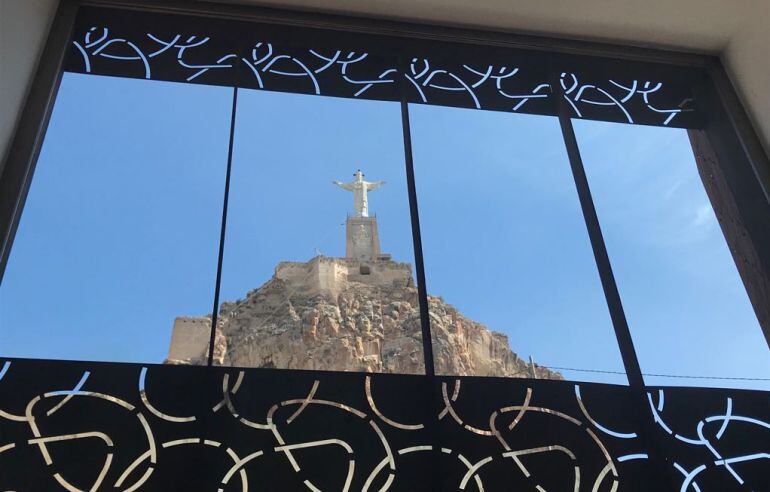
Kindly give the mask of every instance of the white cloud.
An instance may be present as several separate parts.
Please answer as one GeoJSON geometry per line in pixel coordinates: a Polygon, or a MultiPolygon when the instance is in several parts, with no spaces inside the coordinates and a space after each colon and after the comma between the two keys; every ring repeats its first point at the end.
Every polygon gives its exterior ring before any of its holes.
{"type": "Polygon", "coordinates": [[[706,203],[698,207],[695,212],[693,219],[690,224],[692,228],[699,228],[710,225],[710,220],[713,215],[712,209],[710,204],[706,203]]]}

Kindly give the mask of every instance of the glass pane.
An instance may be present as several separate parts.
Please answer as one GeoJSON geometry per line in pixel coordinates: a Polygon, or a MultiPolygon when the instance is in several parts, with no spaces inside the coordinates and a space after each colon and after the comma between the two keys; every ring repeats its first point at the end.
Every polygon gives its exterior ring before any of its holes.
{"type": "Polygon", "coordinates": [[[414,105],[410,106],[417,188],[428,290],[430,294],[431,323],[437,372],[443,374],[519,377],[559,378],[627,384],[622,364],[588,238],[557,118],[414,105]],[[616,373],[588,372],[603,369],[616,373]]]}
{"type": "Polygon", "coordinates": [[[4,356],[162,363],[168,354],[172,326],[178,313],[211,313],[215,278],[228,138],[232,89],[65,73],[0,291],[0,345],[4,356]]]}
{"type": "Polygon", "coordinates": [[[765,377],[770,373],[770,353],[700,177],[686,130],[638,126],[590,121],[574,121],[575,129],[612,264],[642,369],[647,383],[654,385],[683,385],[770,388],[768,382],[658,377],[651,374],[665,374],[675,376],[765,377]]]}
{"type": "Polygon", "coordinates": [[[399,104],[239,89],[234,155],[221,293],[220,330],[216,348],[216,363],[236,366],[407,373],[424,373],[417,293],[412,274],[413,255],[399,104]],[[361,181],[368,182],[366,210],[362,210],[363,197],[361,181]],[[360,169],[363,177],[353,176],[360,169]]]}

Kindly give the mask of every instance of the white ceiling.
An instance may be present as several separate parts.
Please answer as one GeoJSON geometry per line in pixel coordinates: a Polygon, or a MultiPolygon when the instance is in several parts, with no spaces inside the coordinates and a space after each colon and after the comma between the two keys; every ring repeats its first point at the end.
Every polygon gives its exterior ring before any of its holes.
{"type": "MultiPolygon", "coordinates": [[[[720,55],[750,114],[767,150],[770,146],[770,61],[767,54],[770,47],[770,0],[277,0],[268,3],[254,0],[243,0],[238,2],[413,21],[551,35],[559,37],[606,41],[645,46],[662,47],[720,55]]],[[[0,151],[4,150],[14,126],[57,0],[0,0],[0,151]]]]}
{"type": "Polygon", "coordinates": [[[241,0],[237,3],[269,5],[407,20],[553,34],[565,37],[629,41],[642,43],[683,47],[701,51],[716,52],[724,48],[733,35],[751,23],[761,24],[760,8],[769,13],[767,0],[520,0],[278,0],[271,1],[241,0]]]}
{"type": "Polygon", "coordinates": [[[559,37],[666,48],[720,55],[750,114],[763,142],[766,151],[770,151],[770,34],[770,0],[274,0],[270,2],[254,0],[242,0],[237,2],[403,20],[547,35],[559,37]]]}

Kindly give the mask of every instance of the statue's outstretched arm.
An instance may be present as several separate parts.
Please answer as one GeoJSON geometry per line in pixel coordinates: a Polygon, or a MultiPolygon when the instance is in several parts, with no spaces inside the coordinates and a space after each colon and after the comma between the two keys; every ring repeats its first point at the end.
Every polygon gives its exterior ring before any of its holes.
{"type": "Polygon", "coordinates": [[[351,191],[354,189],[352,185],[350,184],[340,182],[335,180],[333,183],[334,184],[339,187],[343,189],[351,191]]]}
{"type": "Polygon", "coordinates": [[[369,191],[377,189],[386,184],[386,181],[376,181],[378,182],[367,183],[367,188],[369,191]]]}

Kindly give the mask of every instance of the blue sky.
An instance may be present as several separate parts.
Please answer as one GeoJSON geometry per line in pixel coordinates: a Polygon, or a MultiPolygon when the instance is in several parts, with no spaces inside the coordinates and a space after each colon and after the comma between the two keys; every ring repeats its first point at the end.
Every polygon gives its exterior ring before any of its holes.
{"type": "MultiPolygon", "coordinates": [[[[65,74],[3,283],[0,289],[0,353],[7,356],[157,362],[165,358],[174,317],[203,314],[211,310],[219,233],[232,89],[65,74]]],[[[514,352],[543,364],[591,369],[622,370],[556,118],[412,105],[411,110],[416,178],[428,288],[468,316],[508,335],[514,352]]],[[[684,130],[577,121],[575,126],[610,255],[644,372],[768,377],[770,355],[700,182],[684,130]]],[[[352,195],[331,185],[332,179],[347,181],[358,167],[371,179],[389,182],[370,196],[370,208],[378,217],[382,247],[398,261],[413,262],[399,104],[241,90],[239,95],[221,300],[237,300],[267,280],[280,260],[305,261],[319,251],[328,256],[344,256],[344,219],[352,209],[352,195]]],[[[767,384],[647,378],[651,384],[692,384],[768,388],[767,384]]],[[[626,377],[565,372],[567,378],[622,383],[626,377]]]]}
{"type": "MultiPolygon", "coordinates": [[[[575,128],[607,246],[643,371],[653,373],[715,375],[735,377],[770,377],[770,353],[699,176],[685,130],[635,126],[598,122],[576,121],[575,128]]],[[[769,383],[708,381],[710,385],[761,387],[768,390],[769,383]]],[[[650,384],[672,384],[672,379],[647,377],[650,384]]],[[[690,381],[675,384],[700,384],[690,381]]]]}

